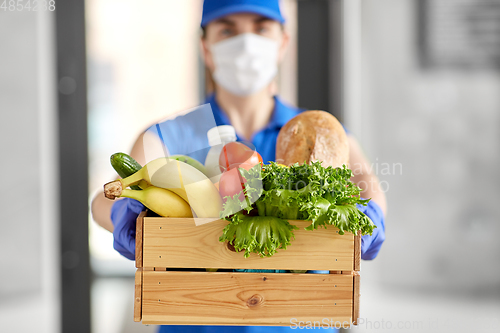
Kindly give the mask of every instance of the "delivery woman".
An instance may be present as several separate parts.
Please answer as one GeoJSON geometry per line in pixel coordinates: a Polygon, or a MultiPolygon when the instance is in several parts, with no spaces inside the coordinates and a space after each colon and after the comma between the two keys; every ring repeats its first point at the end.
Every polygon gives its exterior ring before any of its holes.
{"type": "MultiPolygon", "coordinates": [[[[203,30],[202,45],[205,64],[214,79],[215,93],[208,98],[217,125],[232,125],[235,129],[239,140],[251,141],[265,161],[275,160],[275,148],[277,136],[282,126],[302,110],[284,103],[274,93],[274,79],[289,42],[289,37],[284,27],[284,20],[279,7],[279,0],[205,0],[201,25],[203,30]]],[[[373,234],[362,237],[362,259],[373,259],[377,254],[385,238],[384,220],[386,208],[385,194],[381,191],[377,177],[371,173],[368,163],[354,137],[348,134],[351,168],[356,171],[353,181],[360,184],[363,190],[362,197],[372,198],[367,207],[359,207],[377,226],[373,234]]],[[[135,248],[135,220],[139,213],[146,208],[136,200],[126,198],[116,201],[107,200],[101,195],[97,195],[92,204],[92,213],[96,222],[113,233],[115,249],[127,258],[134,260],[135,248]]],[[[165,150],[172,154],[184,154],[179,148],[181,144],[167,138],[148,135],[146,132],[139,137],[130,154],[142,165],[155,158],[165,156],[165,150]]],[[[228,327],[206,326],[162,326],[159,332],[271,332],[292,331],[291,327],[228,327]]],[[[176,118],[159,125],[168,128],[180,128],[187,126],[176,118]]]]}

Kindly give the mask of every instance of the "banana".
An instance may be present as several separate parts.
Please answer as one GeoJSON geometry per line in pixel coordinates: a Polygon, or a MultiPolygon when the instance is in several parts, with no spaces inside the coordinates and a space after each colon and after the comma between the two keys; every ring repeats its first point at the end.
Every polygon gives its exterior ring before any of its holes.
{"type": "Polygon", "coordinates": [[[192,213],[190,207],[187,202],[176,194],[166,189],[160,188],[153,186],[149,186],[142,190],[122,189],[120,197],[126,197],[138,200],[151,210],[164,217],[192,217],[192,213]]]}
{"type": "Polygon", "coordinates": [[[126,178],[109,183],[104,186],[104,190],[106,197],[113,199],[121,194],[126,187],[136,184],[143,180],[154,186],[170,190],[178,195],[182,198],[189,204],[197,218],[217,218],[222,208],[222,201],[219,192],[210,180],[200,171],[194,167],[183,162],[167,158],[159,158],[148,163],[140,170],[134,174],[126,178]]]}
{"type": "Polygon", "coordinates": [[[138,186],[142,189],[144,189],[152,185],[149,184],[149,183],[143,180],[141,180],[138,184],[138,186]]]}

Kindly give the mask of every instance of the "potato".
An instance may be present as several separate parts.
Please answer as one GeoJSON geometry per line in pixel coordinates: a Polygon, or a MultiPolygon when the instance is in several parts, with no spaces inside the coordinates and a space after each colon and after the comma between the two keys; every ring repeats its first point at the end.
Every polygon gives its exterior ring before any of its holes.
{"type": "Polygon", "coordinates": [[[338,167],[349,163],[349,147],[346,134],[342,126],[334,116],[327,112],[314,110],[303,112],[291,119],[280,131],[277,139],[276,154],[276,162],[286,165],[291,165],[297,162],[300,164],[307,163],[314,161],[322,161],[323,166],[329,166],[338,167]]]}

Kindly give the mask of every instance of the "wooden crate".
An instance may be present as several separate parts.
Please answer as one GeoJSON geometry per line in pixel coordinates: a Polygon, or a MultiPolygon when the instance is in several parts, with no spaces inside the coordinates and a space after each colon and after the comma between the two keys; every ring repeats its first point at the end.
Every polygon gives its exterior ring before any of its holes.
{"type": "Polygon", "coordinates": [[[356,324],[359,313],[359,296],[360,236],[351,234],[340,235],[335,227],[310,231],[302,229],[311,223],[304,221],[289,221],[300,228],[294,231],[295,238],[286,250],[279,250],[274,256],[262,258],[254,253],[248,259],[226,243],[218,242],[227,221],[219,220],[198,226],[189,218],[172,218],[148,217],[144,211],[137,219],[136,244],[136,263],[134,320],[149,324],[180,325],[242,325],[289,326],[293,317],[296,323],[328,320],[349,325],[356,324]],[[216,272],[199,271],[205,268],[241,269],[328,270],[330,274],[216,272]],[[180,268],[192,271],[171,270],[180,268]]]}

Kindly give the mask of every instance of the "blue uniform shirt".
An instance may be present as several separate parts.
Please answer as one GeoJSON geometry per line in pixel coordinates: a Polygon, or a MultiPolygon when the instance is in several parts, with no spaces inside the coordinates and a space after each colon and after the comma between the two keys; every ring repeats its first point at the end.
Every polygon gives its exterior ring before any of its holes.
{"type": "MultiPolygon", "coordinates": [[[[197,111],[154,125],[149,129],[157,133],[167,148],[170,155],[181,154],[188,155],[203,163],[208,152],[207,123],[213,122],[206,112],[201,113],[197,111]]],[[[304,110],[283,103],[278,97],[274,97],[275,105],[270,121],[266,127],[253,135],[251,142],[262,157],[265,163],[275,160],[277,137],[281,128],[292,118],[304,110]]],[[[200,333],[214,332],[221,333],[235,333],[252,332],[267,333],[294,332],[300,327],[279,327],[257,326],[203,326],[181,325],[166,325],[159,328],[160,333],[172,332],[187,333],[193,332],[200,333]]],[[[385,238],[385,230],[382,212],[376,203],[370,202],[368,207],[358,207],[370,217],[377,226],[372,236],[362,236],[362,259],[373,259],[377,254],[385,238]]],[[[210,95],[207,100],[211,107],[216,126],[231,124],[227,116],[220,108],[215,99],[215,95],[210,95]]],[[[327,274],[329,271],[308,271],[312,273],[320,273],[327,274]]],[[[238,141],[243,141],[241,137],[237,134],[238,141]]]]}
{"type": "MultiPolygon", "coordinates": [[[[151,126],[148,130],[159,135],[168,150],[169,155],[181,154],[190,156],[203,163],[210,147],[208,143],[207,132],[212,126],[231,125],[227,116],[220,108],[215,99],[215,95],[211,95],[207,100],[211,107],[212,112],[203,106],[191,112],[163,122],[151,126]]],[[[278,97],[274,97],[275,103],[275,107],[269,123],[265,128],[258,132],[251,138],[251,142],[262,157],[264,162],[275,161],[276,147],[276,142],[279,131],[289,120],[304,110],[283,103],[278,97]]],[[[237,141],[244,141],[241,137],[237,134],[237,141]]]]}
{"type": "MultiPolygon", "coordinates": [[[[262,156],[264,163],[268,163],[270,161],[275,161],[277,136],[281,128],[291,119],[304,110],[283,103],[279,98],[275,96],[275,107],[271,117],[270,121],[266,127],[252,136],[251,142],[255,147],[257,152],[262,156]]],[[[211,95],[206,102],[210,103],[217,125],[231,125],[231,124],[227,116],[219,107],[215,99],[215,95],[211,95]]],[[[245,141],[240,137],[237,132],[237,137],[238,141],[245,141]]]]}

